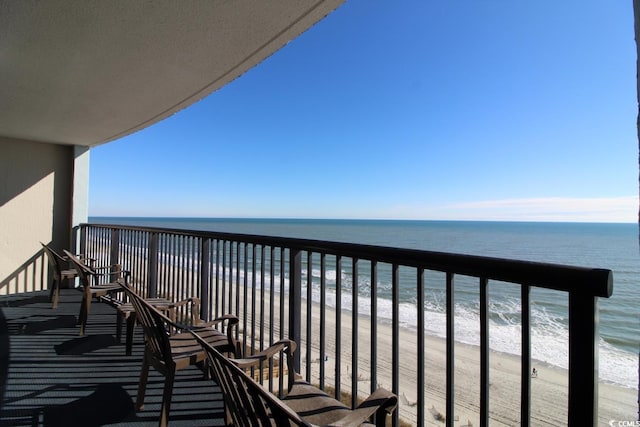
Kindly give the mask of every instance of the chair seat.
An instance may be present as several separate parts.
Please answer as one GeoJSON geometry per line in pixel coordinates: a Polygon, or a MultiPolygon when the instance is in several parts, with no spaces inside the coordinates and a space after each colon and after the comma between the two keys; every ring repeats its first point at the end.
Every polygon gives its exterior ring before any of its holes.
{"type": "Polygon", "coordinates": [[[78,274],[76,270],[74,269],[69,269],[67,270],[61,270],[61,273],[62,279],[73,278],[75,278],[78,274]]]}
{"type": "Polygon", "coordinates": [[[303,380],[296,380],[293,385],[287,396],[283,398],[284,403],[306,421],[315,425],[330,425],[337,421],[342,419],[352,412],[350,408],[322,391],[303,380]]]}

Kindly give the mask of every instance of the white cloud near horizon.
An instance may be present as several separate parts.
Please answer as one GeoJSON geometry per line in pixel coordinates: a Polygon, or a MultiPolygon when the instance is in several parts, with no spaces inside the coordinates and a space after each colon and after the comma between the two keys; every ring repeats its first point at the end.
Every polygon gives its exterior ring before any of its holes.
{"type": "Polygon", "coordinates": [[[516,221],[546,221],[597,222],[638,222],[638,215],[639,201],[638,196],[624,196],[620,197],[600,198],[565,198],[561,197],[539,198],[505,199],[456,203],[428,209],[430,218],[438,219],[479,220],[516,221]]]}
{"type": "Polygon", "coordinates": [[[338,207],[334,204],[323,203],[319,205],[275,203],[258,207],[254,210],[255,215],[247,215],[246,210],[233,204],[225,209],[220,206],[213,207],[187,203],[171,207],[150,210],[148,205],[141,206],[129,204],[125,210],[119,205],[101,206],[90,211],[90,216],[107,216],[217,217],[309,218],[376,219],[445,220],[504,221],[559,222],[616,222],[633,223],[638,222],[639,196],[623,196],[606,198],[565,198],[561,197],[508,199],[462,202],[444,204],[428,203],[406,203],[391,205],[386,208],[377,208],[365,203],[357,203],[338,207]]]}

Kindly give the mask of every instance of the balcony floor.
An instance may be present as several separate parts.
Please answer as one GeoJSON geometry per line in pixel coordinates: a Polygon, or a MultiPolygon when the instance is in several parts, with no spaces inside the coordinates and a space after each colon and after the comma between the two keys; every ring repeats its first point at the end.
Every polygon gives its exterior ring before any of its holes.
{"type": "MultiPolygon", "coordinates": [[[[80,338],[76,321],[82,294],[74,289],[62,289],[58,308],[52,309],[45,292],[0,297],[0,392],[4,388],[0,410],[0,426],[96,426],[101,425],[134,426],[156,426],[158,422],[164,377],[151,368],[144,409],[136,413],[133,409],[143,353],[141,328],[137,327],[132,356],[125,356],[124,343],[118,344],[115,338],[116,310],[107,304],[96,302],[92,304],[85,336],[80,338]],[[7,346],[9,350],[8,376],[5,357],[7,346]]],[[[203,378],[201,371],[194,367],[177,373],[169,421],[171,426],[223,426],[224,420],[222,396],[214,382],[203,378]]]]}

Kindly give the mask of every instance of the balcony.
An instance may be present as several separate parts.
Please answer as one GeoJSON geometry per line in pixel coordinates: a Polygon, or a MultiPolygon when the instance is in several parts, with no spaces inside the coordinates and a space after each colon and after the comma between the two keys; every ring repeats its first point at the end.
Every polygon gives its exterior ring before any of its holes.
{"type": "MultiPolygon", "coordinates": [[[[132,273],[132,286],[144,296],[177,299],[194,295],[202,298],[202,318],[209,319],[228,312],[240,317],[240,339],[249,352],[261,350],[279,338],[288,337],[299,343],[296,366],[307,380],[354,400],[381,384],[400,396],[399,410],[394,414],[393,425],[481,425],[549,424],[592,425],[598,424],[598,298],[612,295],[611,271],[481,257],[342,243],[248,235],[105,225],[82,225],[80,232],[80,251],[95,258],[121,264],[132,273]],[[537,288],[553,289],[568,307],[568,372],[560,394],[541,398],[566,400],[560,419],[550,419],[543,405],[532,405],[534,394],[531,352],[531,292],[537,288]],[[497,381],[502,360],[489,349],[492,289],[508,289],[520,297],[520,349],[515,378],[497,381]],[[479,348],[470,351],[455,341],[455,298],[459,289],[477,294],[479,348]],[[429,303],[424,285],[438,283],[446,310],[441,318],[447,333],[443,340],[430,339],[423,308],[429,303]],[[416,313],[416,328],[405,328],[402,321],[408,313],[416,313]],[[498,404],[491,396],[503,395],[498,404]],[[432,363],[442,354],[440,365],[432,363]]],[[[139,335],[131,357],[124,356],[124,347],[115,343],[115,312],[107,306],[93,305],[86,339],[77,338],[75,319],[80,293],[67,289],[56,312],[51,310],[43,293],[8,296],[5,311],[11,336],[11,366],[3,419],[17,420],[8,425],[27,425],[47,408],[88,396],[99,384],[118,385],[130,396],[135,396],[141,353],[139,335]],[[42,351],[34,352],[36,342],[48,342],[42,351]]],[[[170,425],[197,425],[196,419],[208,425],[222,419],[222,404],[214,385],[192,370],[177,381],[170,425]],[[199,399],[184,399],[191,394],[199,399]]],[[[154,420],[158,399],[132,418],[122,418],[121,423],[136,425],[154,420]]],[[[277,393],[284,385],[269,374],[263,384],[277,393]]],[[[148,395],[158,398],[162,380],[158,379],[156,391],[148,395]]]]}
{"type": "MultiPolygon", "coordinates": [[[[115,310],[107,304],[93,303],[86,336],[79,338],[76,320],[82,294],[74,289],[62,289],[59,307],[52,311],[46,290],[2,297],[2,311],[8,332],[9,346],[3,338],[1,348],[8,348],[10,361],[7,386],[0,412],[0,426],[82,426],[111,424],[135,427],[156,426],[161,403],[164,378],[151,369],[144,409],[136,413],[133,409],[143,351],[141,329],[137,327],[132,356],[125,356],[124,345],[115,342],[115,310]]],[[[173,404],[170,425],[187,427],[198,426],[224,425],[223,402],[218,388],[212,381],[204,379],[201,371],[194,367],[177,373],[173,396],[173,404]]]]}

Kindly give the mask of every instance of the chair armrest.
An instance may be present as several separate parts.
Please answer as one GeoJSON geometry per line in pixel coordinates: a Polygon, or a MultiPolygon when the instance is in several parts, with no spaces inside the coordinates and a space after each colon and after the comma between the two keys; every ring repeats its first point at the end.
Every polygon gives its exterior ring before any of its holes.
{"type": "MultiPolygon", "coordinates": [[[[186,324],[179,322],[173,320],[161,313],[163,317],[163,320],[167,322],[171,326],[177,330],[198,332],[198,330],[208,329],[214,325],[214,323],[219,323],[218,319],[210,322],[205,322],[194,325],[186,324]]],[[[238,323],[237,317],[231,315],[232,319],[235,319],[235,322],[229,325],[227,329],[228,333],[232,326],[238,323]]]]}
{"type": "Polygon", "coordinates": [[[130,270],[123,269],[121,265],[117,264],[115,265],[95,268],[93,274],[95,276],[104,276],[121,275],[125,279],[125,283],[128,283],[128,279],[130,278],[131,274],[130,270]],[[109,269],[111,270],[101,273],[95,270],[103,270],[105,269],[109,269]]]}
{"type": "Polygon", "coordinates": [[[398,403],[398,397],[393,393],[383,388],[378,388],[353,411],[368,410],[375,408],[376,418],[376,426],[385,426],[385,421],[386,415],[391,415],[396,408],[398,403]]]}
{"type": "Polygon", "coordinates": [[[77,254],[76,257],[90,266],[90,267],[95,268],[94,265],[97,260],[97,259],[90,257],[84,254],[77,254]]]}
{"type": "Polygon", "coordinates": [[[193,296],[179,301],[172,304],[172,308],[179,310],[183,306],[191,305],[191,321],[190,325],[193,327],[201,327],[216,326],[223,323],[223,330],[224,328],[224,322],[228,321],[226,328],[231,328],[238,324],[239,324],[239,319],[236,315],[227,314],[206,322],[199,318],[200,310],[200,298],[193,296]]]}
{"type": "Polygon", "coordinates": [[[118,264],[113,264],[115,265],[96,266],[91,268],[96,271],[101,270],[105,270],[110,269],[122,267],[118,264]]]}
{"type": "Polygon", "coordinates": [[[173,303],[173,306],[178,307],[184,306],[188,304],[192,304],[196,306],[199,306],[200,300],[198,297],[190,297],[185,299],[177,301],[178,302],[173,303]]]}
{"type": "Polygon", "coordinates": [[[287,363],[288,361],[290,371],[293,372],[292,367],[293,358],[292,356],[296,349],[296,344],[294,341],[287,339],[279,340],[266,349],[256,354],[236,359],[229,359],[241,369],[247,369],[253,367],[257,367],[262,363],[271,359],[282,350],[287,354],[287,363]]]}
{"type": "Polygon", "coordinates": [[[232,328],[239,324],[239,319],[237,316],[230,314],[224,315],[207,322],[201,321],[194,326],[216,326],[220,324],[224,326],[224,322],[228,322],[227,328],[232,328]]]}
{"type": "Polygon", "coordinates": [[[237,329],[239,322],[239,318],[236,316],[231,314],[227,314],[207,322],[202,321],[197,317],[194,322],[200,321],[200,323],[196,323],[189,329],[196,331],[203,328],[212,328],[218,325],[222,325],[222,331],[226,331],[227,339],[234,349],[234,358],[242,358],[243,354],[240,343],[236,341],[237,329]]]}
{"type": "Polygon", "coordinates": [[[95,274],[104,275],[117,273],[130,274],[130,271],[123,268],[121,264],[112,264],[114,265],[95,267],[93,269],[95,273],[95,274]],[[109,270],[103,273],[99,273],[96,271],[101,271],[104,270],[109,270]]]}

